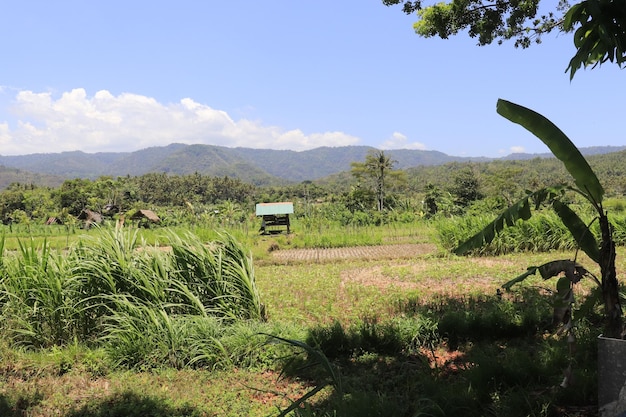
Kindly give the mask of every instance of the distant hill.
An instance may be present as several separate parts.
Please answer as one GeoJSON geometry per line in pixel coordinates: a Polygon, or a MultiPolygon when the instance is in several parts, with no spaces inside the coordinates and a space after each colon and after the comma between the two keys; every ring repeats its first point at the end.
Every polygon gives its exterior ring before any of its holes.
{"type": "MultiPolygon", "coordinates": [[[[612,153],[621,151],[626,149],[626,146],[593,146],[579,149],[584,156],[598,155],[612,153]]],[[[550,153],[530,154],[526,153],[514,153],[500,159],[507,160],[524,160],[536,158],[547,158],[554,156],[550,153]]]]}
{"type": "MultiPolygon", "coordinates": [[[[237,148],[233,149],[244,159],[257,166],[262,167],[265,171],[274,176],[297,182],[308,180],[314,180],[351,169],[351,163],[364,161],[367,153],[375,148],[364,146],[346,146],[342,147],[322,147],[300,152],[285,150],[265,150],[245,148],[237,148]]],[[[484,161],[488,158],[465,158],[449,156],[441,152],[435,151],[411,150],[404,149],[386,151],[397,163],[394,168],[401,169],[422,165],[437,165],[455,161],[459,162],[466,161],[484,161]]]]}
{"type": "MultiPolygon", "coordinates": [[[[322,147],[305,151],[299,151],[224,147],[208,145],[171,144],[163,147],[152,147],[133,152],[84,153],[80,151],[12,156],[0,156],[0,165],[5,167],[0,185],[9,184],[4,179],[25,177],[26,173],[32,173],[32,181],[38,184],[50,183],[59,185],[64,179],[79,178],[95,179],[101,176],[137,176],[153,172],[162,172],[180,175],[196,173],[214,176],[231,176],[256,185],[275,185],[319,179],[350,170],[352,162],[364,160],[367,153],[375,148],[364,146],[322,147]]],[[[397,163],[395,167],[401,169],[422,166],[440,165],[452,162],[487,162],[494,158],[471,158],[450,156],[437,151],[399,149],[386,151],[397,163]]],[[[585,156],[615,152],[626,147],[588,147],[581,150],[585,156]]],[[[552,154],[513,154],[501,159],[506,160],[520,160],[548,157],[552,154]]]]}
{"type": "MultiPolygon", "coordinates": [[[[153,147],[129,153],[96,153],[90,154],[78,151],[70,152],[13,156],[0,156],[0,165],[41,174],[48,174],[68,178],[88,178],[93,179],[103,176],[136,176],[151,172],[163,172],[181,175],[195,173],[216,176],[233,176],[248,182],[259,184],[267,184],[313,180],[344,171],[350,170],[351,162],[364,160],[367,153],[374,148],[365,146],[323,147],[305,151],[240,148],[231,148],[208,145],[194,145],[172,144],[164,147],[153,147]]],[[[388,152],[397,163],[396,168],[401,169],[421,165],[436,165],[455,161],[488,160],[484,158],[469,158],[453,157],[437,151],[407,150],[392,150],[388,152]]]]}
{"type": "Polygon", "coordinates": [[[40,174],[17,169],[0,166],[0,190],[4,190],[10,185],[14,183],[27,184],[34,184],[40,186],[50,187],[55,188],[62,184],[65,178],[59,176],[46,174],[40,174]]]}

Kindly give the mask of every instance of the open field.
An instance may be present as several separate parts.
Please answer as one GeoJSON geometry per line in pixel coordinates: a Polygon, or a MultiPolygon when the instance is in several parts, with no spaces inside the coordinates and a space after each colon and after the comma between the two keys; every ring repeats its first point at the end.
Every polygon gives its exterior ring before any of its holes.
{"type": "MultiPolygon", "coordinates": [[[[517,254],[494,257],[465,258],[450,256],[437,256],[435,246],[426,244],[403,244],[365,247],[322,249],[298,249],[273,252],[270,256],[276,263],[256,267],[258,285],[263,298],[267,301],[269,314],[277,320],[282,321],[305,319],[309,322],[340,320],[357,321],[365,317],[388,318],[396,314],[401,314],[401,305],[408,300],[422,299],[427,300],[437,297],[464,297],[496,294],[502,284],[525,271],[528,266],[541,264],[550,260],[569,257],[568,253],[517,254]]],[[[542,283],[539,277],[524,285],[551,285],[542,283]]],[[[618,275],[626,271],[626,263],[619,266],[618,275]]],[[[581,285],[581,291],[589,287],[589,283],[581,285]]]]}
{"type": "MultiPolygon", "coordinates": [[[[442,255],[433,244],[400,244],[326,249],[276,249],[255,266],[257,284],[268,321],[256,330],[318,343],[343,376],[345,394],[343,415],[414,416],[421,410],[432,415],[595,415],[589,387],[579,386],[554,394],[562,377],[563,359],[554,352],[560,349],[558,340],[542,335],[538,342],[531,333],[520,337],[503,322],[489,323],[490,311],[473,318],[472,312],[490,308],[501,285],[527,268],[552,259],[570,257],[571,253],[515,254],[496,257],[464,258],[442,255]],[[534,392],[524,405],[505,400],[523,386],[531,386],[534,392]],[[418,340],[434,318],[441,319],[438,331],[446,337],[418,340]],[[471,390],[483,385],[501,400],[476,398],[471,390]],[[445,409],[423,406],[427,403],[437,404],[441,397],[459,396],[445,409]],[[489,409],[468,412],[484,402],[491,404],[489,409]],[[545,400],[545,414],[537,413],[545,400]],[[455,334],[456,325],[467,326],[455,334]],[[536,377],[523,374],[529,368],[536,377]],[[407,334],[410,344],[401,344],[407,334]],[[422,312],[424,305],[431,313],[422,312]],[[497,362],[506,356],[507,362],[497,362]]],[[[213,369],[170,369],[120,370],[108,361],[104,352],[78,346],[34,352],[18,351],[1,346],[0,415],[10,417],[25,416],[97,417],[112,416],[271,416],[311,389],[321,377],[317,374],[303,376],[289,372],[281,376],[282,360],[271,351],[253,367],[231,366],[213,369]]],[[[503,305],[519,319],[525,309],[539,316],[533,328],[550,319],[550,307],[534,312],[534,305],[521,295],[506,296],[515,303],[503,305]]],[[[328,387],[308,402],[321,410],[319,415],[332,408],[333,393],[328,387]]],[[[626,273],[625,250],[618,249],[618,276],[626,273]]],[[[523,284],[522,288],[553,287],[537,278],[523,284]]],[[[580,380],[587,384],[592,371],[581,361],[580,380]]],[[[252,333],[251,339],[259,339],[254,355],[263,356],[263,337],[252,333]]],[[[586,284],[580,287],[581,295],[590,287],[586,284]]]]}

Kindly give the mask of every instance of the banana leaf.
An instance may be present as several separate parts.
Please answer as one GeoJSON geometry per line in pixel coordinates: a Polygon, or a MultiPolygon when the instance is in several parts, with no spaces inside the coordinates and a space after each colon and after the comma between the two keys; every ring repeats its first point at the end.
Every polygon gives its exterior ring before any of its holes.
{"type": "Polygon", "coordinates": [[[604,191],[596,175],[578,149],[560,129],[544,116],[527,108],[499,98],[497,105],[497,113],[515,123],[519,124],[531,132],[547,145],[556,158],[563,162],[567,170],[574,179],[575,183],[581,192],[593,203],[599,205],[602,201],[604,191]]]}
{"type": "Polygon", "coordinates": [[[507,226],[513,226],[518,219],[527,220],[531,217],[531,212],[529,200],[533,195],[532,194],[523,198],[511,206],[497,217],[497,218],[486,226],[479,232],[458,246],[454,251],[455,254],[460,256],[474,249],[480,248],[486,244],[491,243],[497,234],[507,226]]]}
{"type": "Polygon", "coordinates": [[[564,203],[558,200],[553,200],[553,208],[563,223],[568,229],[576,241],[578,245],[594,262],[599,263],[600,255],[598,242],[590,229],[570,207],[564,203]]]}
{"type": "Polygon", "coordinates": [[[578,282],[583,276],[587,276],[589,274],[586,269],[574,261],[565,259],[566,260],[558,260],[550,261],[539,266],[534,266],[528,267],[526,272],[516,277],[501,286],[508,291],[515,284],[521,282],[538,271],[543,279],[546,280],[564,273],[567,280],[573,283],[578,282]]]}

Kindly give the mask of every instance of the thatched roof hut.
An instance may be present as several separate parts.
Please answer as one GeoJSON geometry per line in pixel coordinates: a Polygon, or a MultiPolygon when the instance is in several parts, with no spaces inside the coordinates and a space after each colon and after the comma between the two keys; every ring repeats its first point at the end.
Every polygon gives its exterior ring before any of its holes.
{"type": "Polygon", "coordinates": [[[49,217],[46,222],[45,224],[48,225],[53,225],[57,224],[58,225],[62,225],[63,223],[63,222],[60,218],[56,217],[49,217]]]}
{"type": "Polygon", "coordinates": [[[153,211],[149,210],[141,209],[142,210],[138,210],[130,216],[131,221],[132,220],[141,220],[146,219],[154,223],[159,223],[160,219],[153,211]]]}
{"type": "Polygon", "coordinates": [[[84,209],[78,216],[78,220],[84,220],[84,227],[89,228],[93,223],[98,224],[102,223],[103,219],[101,214],[97,212],[88,209],[84,209]]]}

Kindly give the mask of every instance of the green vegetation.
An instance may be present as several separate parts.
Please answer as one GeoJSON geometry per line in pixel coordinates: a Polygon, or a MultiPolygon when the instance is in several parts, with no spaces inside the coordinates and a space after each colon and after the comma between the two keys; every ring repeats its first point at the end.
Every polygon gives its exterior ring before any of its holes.
{"type": "MultiPolygon", "coordinates": [[[[103,338],[110,345],[119,347],[130,341],[134,350],[144,342],[155,343],[159,335],[157,329],[173,331],[173,322],[179,321],[193,328],[188,332],[193,332],[194,317],[213,318],[218,321],[261,320],[263,313],[256,286],[251,258],[232,237],[225,235],[219,240],[205,244],[191,234],[186,234],[184,240],[172,234],[163,238],[169,247],[167,251],[139,244],[136,232],[116,229],[84,238],[65,252],[52,252],[46,244],[40,247],[20,241],[20,251],[16,254],[3,253],[2,262],[1,299],[3,323],[0,327],[0,331],[12,346],[22,346],[28,348],[49,348],[74,343],[99,346],[103,338]],[[152,324],[151,332],[137,326],[152,324]]],[[[118,358],[120,362],[136,365],[125,358],[118,358]]],[[[148,360],[138,353],[136,360],[148,360]]],[[[167,333],[166,338],[175,336],[167,333]]]]}
{"type": "MultiPolygon", "coordinates": [[[[463,259],[450,252],[493,221],[504,208],[526,197],[525,189],[548,187],[555,179],[564,190],[576,186],[556,158],[513,161],[459,163],[403,170],[406,181],[385,189],[382,211],[375,186],[368,193],[351,174],[283,186],[258,186],[227,177],[153,174],[138,177],[74,179],[55,189],[15,183],[0,194],[2,215],[8,224],[0,225],[0,416],[164,416],[249,415],[382,416],[587,415],[596,407],[596,337],[601,330],[602,313],[592,309],[576,327],[577,350],[570,356],[563,348],[568,344],[552,323],[553,290],[531,275],[510,293],[499,289],[522,269],[572,255],[578,245],[556,213],[541,208],[530,220],[502,230],[492,241],[463,259]],[[260,235],[253,203],[261,201],[293,201],[292,234],[260,235]],[[85,208],[103,213],[103,222],[87,229],[78,216],[85,208]],[[159,224],[131,219],[138,209],[152,209],[160,218],[159,224]],[[562,372],[572,362],[573,384],[564,388],[562,372]],[[45,225],[51,216],[60,222],[45,225]]],[[[626,242],[626,199],[620,152],[587,158],[604,185],[604,208],[609,210],[620,261],[626,242]]],[[[563,194],[563,203],[573,208],[597,239],[602,232],[581,194],[563,194]]],[[[576,285],[576,308],[591,298],[592,282],[576,285]]],[[[616,266],[618,274],[626,269],[622,260],[616,266]]],[[[588,262],[588,254],[580,254],[579,262],[588,262]]]]}
{"type": "MultiPolygon", "coordinates": [[[[388,188],[395,156],[364,148],[350,149],[361,156],[341,162],[330,147],[314,151],[326,163],[318,168],[311,152],[299,155],[319,178],[329,174],[328,167],[366,159],[353,165],[355,178],[344,172],[318,180],[289,185],[247,158],[245,148],[233,153],[222,148],[178,145],[142,151],[152,173],[137,170],[136,155],[73,155],[88,171],[67,172],[63,154],[54,156],[67,181],[6,170],[10,183],[0,194],[0,415],[44,417],[266,415],[332,416],[594,416],[597,411],[597,337],[607,316],[612,335],[623,320],[617,276],[626,269],[623,259],[626,237],[624,152],[583,158],[557,128],[501,101],[498,112],[532,131],[549,145],[557,159],[455,163],[397,171],[407,180],[388,188]],[[296,208],[290,235],[258,236],[253,210],[255,202],[294,200],[296,208]],[[279,257],[290,249],[335,249],[394,244],[395,255],[362,255],[326,260],[279,257]],[[573,286],[582,277],[596,274],[565,258],[579,248],[598,265],[605,311],[596,311],[592,279],[573,286]],[[541,279],[559,275],[556,291],[544,287],[541,279]],[[146,208],[158,213],[160,220],[134,218],[146,208]],[[573,329],[570,314],[581,306],[587,308],[573,329]],[[107,168],[106,175],[128,171],[127,177],[91,176],[107,168]],[[401,256],[400,245],[412,244],[415,254],[401,256]],[[481,247],[474,257],[458,258],[449,252],[466,253],[481,247]],[[516,279],[509,280],[528,265],[538,265],[516,279]],[[373,192],[358,181],[373,179],[373,192]],[[530,220],[531,202],[538,214],[530,220]]],[[[403,3],[405,12],[419,11],[418,34],[446,37],[466,27],[483,44],[514,37],[523,48],[536,36],[560,26],[573,31],[577,51],[568,68],[572,77],[581,66],[623,61],[623,7],[612,1],[582,2],[571,7],[562,21],[551,14],[533,21],[529,31],[524,22],[537,16],[537,2],[485,4],[479,2],[442,3],[422,9],[420,1],[382,0],[386,5],[403,3]]],[[[260,158],[275,170],[295,169],[276,162],[276,153],[266,151],[260,158]]]]}
{"type": "MultiPolygon", "coordinates": [[[[393,160],[383,151],[372,151],[367,154],[364,162],[352,162],[352,174],[360,181],[372,182],[375,196],[377,203],[377,210],[380,212],[385,209],[385,196],[392,180],[398,182],[402,172],[392,170],[397,161],[393,160]]],[[[362,197],[356,200],[362,202],[366,201],[367,190],[365,190],[362,197]]]]}
{"type": "Polygon", "coordinates": [[[554,30],[565,32],[573,32],[573,45],[576,51],[567,68],[570,72],[570,80],[580,68],[590,66],[595,67],[610,60],[621,67],[626,59],[624,44],[626,37],[625,27],[626,19],[622,2],[614,0],[591,0],[581,1],[570,6],[569,2],[562,1],[555,4],[549,4],[548,9],[539,8],[540,0],[500,2],[452,0],[423,6],[421,1],[403,0],[381,0],[386,5],[403,4],[403,11],[408,14],[416,13],[418,21],[414,23],[415,32],[420,36],[429,37],[437,36],[444,39],[466,30],[470,36],[477,39],[479,45],[487,45],[497,40],[499,44],[505,40],[515,39],[515,46],[525,48],[532,44],[541,42],[541,36],[554,30]]]}
{"type": "MultiPolygon", "coordinates": [[[[360,258],[329,263],[274,261],[267,236],[248,236],[249,243],[270,252],[253,268],[247,249],[222,232],[205,241],[196,235],[163,229],[149,229],[157,244],[147,244],[142,238],[143,229],[96,229],[77,237],[68,249],[57,250],[23,239],[17,251],[2,251],[1,354],[0,411],[2,415],[62,416],[145,415],[147,409],[153,415],[278,415],[280,410],[297,415],[417,415],[553,415],[563,411],[581,412],[595,404],[595,337],[599,330],[593,323],[601,316],[592,316],[578,327],[577,384],[557,389],[568,360],[560,336],[545,337],[552,328],[549,296],[529,282],[513,294],[499,294],[496,290],[528,262],[539,264],[556,255],[552,252],[463,259],[430,252],[404,259],[360,258]]],[[[431,221],[422,221],[420,236],[389,225],[378,228],[386,243],[427,242],[433,235],[431,221]]],[[[340,246],[340,235],[329,229],[332,247],[340,246]]],[[[281,235],[268,238],[277,243],[294,237],[281,235]]]]}

